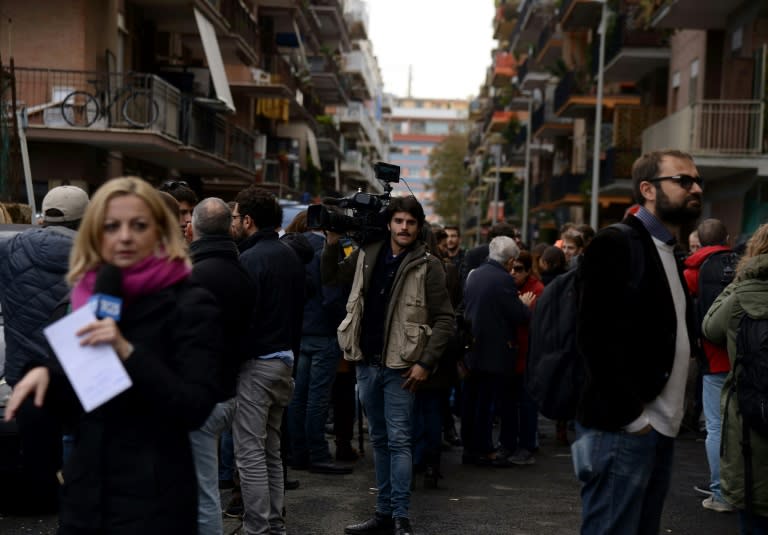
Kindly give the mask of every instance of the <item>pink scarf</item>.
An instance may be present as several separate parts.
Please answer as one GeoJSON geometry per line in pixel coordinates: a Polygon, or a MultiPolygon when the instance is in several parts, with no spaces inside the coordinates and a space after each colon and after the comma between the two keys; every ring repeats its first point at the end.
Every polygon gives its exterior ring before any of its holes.
{"type": "MultiPolygon", "coordinates": [[[[122,298],[128,303],[134,301],[141,296],[148,295],[182,281],[190,275],[191,269],[185,261],[181,259],[172,260],[152,255],[130,267],[122,269],[123,278],[122,282],[123,294],[122,298]]],[[[92,295],[98,271],[98,267],[87,272],[78,282],[73,289],[71,299],[72,309],[76,310],[85,304],[92,295]]]]}

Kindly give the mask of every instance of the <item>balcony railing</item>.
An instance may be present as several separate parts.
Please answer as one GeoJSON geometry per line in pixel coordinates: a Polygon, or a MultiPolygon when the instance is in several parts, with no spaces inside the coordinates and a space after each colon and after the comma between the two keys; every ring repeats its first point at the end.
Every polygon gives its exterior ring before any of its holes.
{"type": "Polygon", "coordinates": [[[250,12],[245,8],[240,0],[220,0],[219,10],[228,23],[232,32],[241,37],[246,44],[252,48],[256,49],[258,44],[258,24],[250,12]]]}
{"type": "Polygon", "coordinates": [[[212,154],[222,159],[236,164],[244,168],[251,170],[255,169],[254,158],[255,137],[245,130],[226,121],[222,115],[210,109],[190,101],[187,105],[189,111],[184,117],[184,142],[191,146],[212,154]]]}
{"type": "Polygon", "coordinates": [[[523,5],[519,12],[517,20],[515,26],[510,35],[508,40],[512,43],[519,35],[523,29],[523,27],[527,21],[528,14],[533,7],[535,2],[532,0],[523,0],[523,5]]]}
{"type": "Polygon", "coordinates": [[[757,100],[705,100],[686,107],[648,128],[642,134],[643,152],[673,146],[685,151],[700,154],[744,155],[765,153],[764,141],[765,133],[765,124],[764,119],[765,103],[757,100]]]}
{"type": "Polygon", "coordinates": [[[375,94],[376,88],[374,75],[372,69],[373,61],[366,53],[361,50],[354,50],[345,54],[344,53],[343,70],[344,73],[356,74],[360,76],[365,86],[365,91],[370,95],[375,94]]]}
{"type": "Polygon", "coordinates": [[[179,138],[179,128],[181,96],[178,90],[157,76],[143,73],[107,73],[91,71],[70,71],[55,69],[40,69],[17,67],[16,72],[17,99],[26,112],[29,124],[59,128],[72,128],[74,123],[77,127],[92,129],[108,129],[119,128],[154,131],[175,138],[179,138]],[[82,92],[72,96],[75,91],[82,92]]]}
{"type": "Polygon", "coordinates": [[[565,105],[572,94],[577,91],[578,84],[577,84],[575,75],[573,71],[568,71],[561,79],[555,88],[554,99],[554,110],[556,111],[561,109],[565,105]]]}
{"type": "Polygon", "coordinates": [[[365,134],[369,141],[376,149],[379,154],[382,154],[381,145],[381,139],[368,111],[368,110],[363,104],[356,102],[350,102],[348,106],[341,111],[339,115],[339,120],[343,122],[359,122],[365,134]]]}

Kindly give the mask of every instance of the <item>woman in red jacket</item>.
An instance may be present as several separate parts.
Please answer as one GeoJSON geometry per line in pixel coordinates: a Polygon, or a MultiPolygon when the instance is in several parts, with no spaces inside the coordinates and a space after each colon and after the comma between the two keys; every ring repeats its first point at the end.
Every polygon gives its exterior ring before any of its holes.
{"type": "MultiPolygon", "coordinates": [[[[538,447],[537,433],[538,413],[536,405],[528,393],[525,378],[525,370],[528,352],[529,330],[528,325],[519,325],[517,334],[519,350],[514,379],[515,383],[514,387],[517,421],[517,426],[513,426],[512,432],[517,432],[516,439],[512,438],[506,441],[507,444],[516,444],[516,448],[508,458],[509,463],[521,465],[532,464],[536,461],[532,455],[538,447]]],[[[542,292],[544,288],[543,284],[534,274],[532,270],[532,255],[527,251],[521,251],[519,255],[513,264],[511,273],[514,279],[520,295],[531,293],[537,298],[542,292]]],[[[530,307],[535,306],[535,299],[531,302],[530,307]]]]}

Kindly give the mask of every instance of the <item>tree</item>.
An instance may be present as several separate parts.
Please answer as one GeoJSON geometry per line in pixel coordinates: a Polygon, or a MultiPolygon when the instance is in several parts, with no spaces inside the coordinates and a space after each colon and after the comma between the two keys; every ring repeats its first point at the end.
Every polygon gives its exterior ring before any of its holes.
{"type": "Polygon", "coordinates": [[[468,138],[466,134],[451,134],[432,149],[429,159],[429,168],[433,183],[427,187],[435,192],[433,203],[434,210],[447,224],[459,224],[461,207],[465,201],[465,187],[468,183],[468,174],[464,162],[468,149],[468,138]]]}

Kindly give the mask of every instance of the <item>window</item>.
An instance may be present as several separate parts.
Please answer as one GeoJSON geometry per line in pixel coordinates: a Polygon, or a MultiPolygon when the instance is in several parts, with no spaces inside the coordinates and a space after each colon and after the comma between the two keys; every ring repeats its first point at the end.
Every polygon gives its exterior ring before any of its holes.
{"type": "Polygon", "coordinates": [[[742,48],[743,42],[743,27],[740,27],[734,31],[731,36],[731,49],[734,53],[738,51],[742,48]]]}

